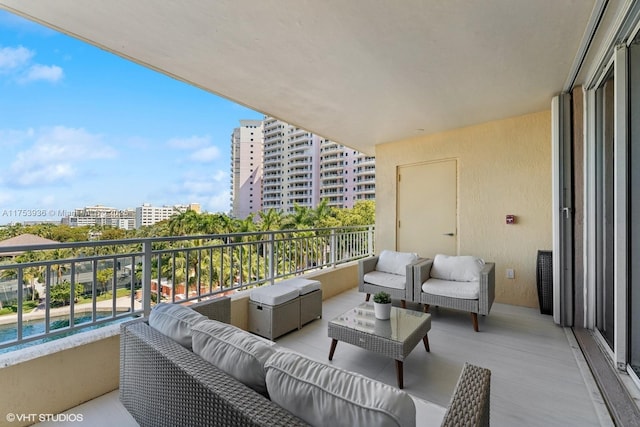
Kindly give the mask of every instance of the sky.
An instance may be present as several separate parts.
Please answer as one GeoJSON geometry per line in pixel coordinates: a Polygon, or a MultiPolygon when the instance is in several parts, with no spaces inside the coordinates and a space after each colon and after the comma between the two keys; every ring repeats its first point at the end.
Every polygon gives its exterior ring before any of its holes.
{"type": "Polygon", "coordinates": [[[230,208],[230,141],[233,130],[244,119],[263,119],[262,114],[126,60],[88,44],[0,10],[0,224],[42,220],[57,220],[79,207],[102,205],[119,209],[134,208],[148,202],[154,206],[196,203],[206,212],[228,212],[230,208]]]}

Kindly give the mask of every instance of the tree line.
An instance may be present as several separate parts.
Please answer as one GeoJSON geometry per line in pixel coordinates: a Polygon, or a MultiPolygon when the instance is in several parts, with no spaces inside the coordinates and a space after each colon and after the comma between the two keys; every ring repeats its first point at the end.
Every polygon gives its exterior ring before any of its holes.
{"type": "Polygon", "coordinates": [[[100,240],[111,240],[192,235],[226,234],[259,231],[298,230],[313,228],[325,228],[347,226],[367,225],[375,223],[375,201],[361,201],[356,203],[353,208],[337,208],[329,206],[326,200],[322,200],[315,209],[297,205],[291,213],[271,209],[262,211],[243,219],[234,218],[224,213],[198,213],[191,210],[175,215],[168,219],[149,226],[128,230],[106,226],[93,226],[71,227],[67,225],[46,223],[41,224],[25,225],[18,223],[0,228],[0,241],[23,234],[32,234],[59,242],[80,242],[90,240],[91,235],[100,240]]]}

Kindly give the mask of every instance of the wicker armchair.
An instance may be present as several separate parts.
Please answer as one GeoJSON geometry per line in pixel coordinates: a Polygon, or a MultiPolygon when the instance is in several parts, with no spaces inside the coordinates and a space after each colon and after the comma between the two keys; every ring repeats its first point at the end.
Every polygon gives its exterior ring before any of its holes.
{"type": "Polygon", "coordinates": [[[406,308],[406,300],[412,300],[413,295],[413,266],[417,263],[424,260],[418,257],[416,253],[399,252],[383,250],[379,255],[359,260],[358,268],[359,282],[359,291],[366,293],[365,301],[369,301],[370,295],[383,291],[389,293],[392,299],[400,299],[402,308],[406,308]]]}
{"type": "Polygon", "coordinates": [[[488,315],[495,298],[495,263],[483,261],[474,257],[448,257],[444,255],[436,255],[435,259],[428,259],[414,265],[413,284],[413,302],[422,303],[425,313],[429,310],[429,305],[440,306],[465,311],[471,314],[474,331],[479,331],[477,314],[488,315]],[[455,267],[457,260],[464,259],[473,263],[475,259],[481,262],[476,273],[475,281],[468,277],[461,277],[468,273],[453,270],[452,276],[442,277],[443,268],[433,278],[432,273],[432,267],[441,260],[448,259],[448,267],[455,267]]]}

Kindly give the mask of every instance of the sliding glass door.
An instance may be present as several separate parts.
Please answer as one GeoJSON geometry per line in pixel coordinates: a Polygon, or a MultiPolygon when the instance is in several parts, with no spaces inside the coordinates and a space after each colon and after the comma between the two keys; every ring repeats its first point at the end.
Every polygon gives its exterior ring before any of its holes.
{"type": "Polygon", "coordinates": [[[614,195],[614,75],[612,67],[596,91],[596,217],[596,293],[595,297],[596,311],[596,326],[609,346],[613,349],[614,341],[614,320],[615,316],[614,307],[614,218],[615,212],[614,195]]]}
{"type": "Polygon", "coordinates": [[[640,43],[640,39],[636,38],[635,42],[629,47],[629,90],[630,124],[629,163],[628,167],[629,179],[629,192],[628,196],[629,204],[628,222],[629,232],[629,261],[628,300],[628,332],[629,364],[636,376],[640,377],[640,43]]]}

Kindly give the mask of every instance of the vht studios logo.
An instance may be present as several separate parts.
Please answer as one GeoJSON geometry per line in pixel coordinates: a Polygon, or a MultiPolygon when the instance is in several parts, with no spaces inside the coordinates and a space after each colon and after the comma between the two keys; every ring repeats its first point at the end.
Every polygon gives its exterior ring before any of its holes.
{"type": "Polygon", "coordinates": [[[83,422],[83,414],[77,414],[73,413],[67,414],[24,413],[8,413],[5,420],[11,423],[16,422],[22,423],[27,422],[33,423],[38,422],[83,422]]]}

